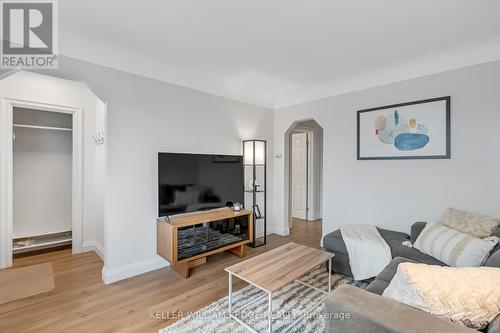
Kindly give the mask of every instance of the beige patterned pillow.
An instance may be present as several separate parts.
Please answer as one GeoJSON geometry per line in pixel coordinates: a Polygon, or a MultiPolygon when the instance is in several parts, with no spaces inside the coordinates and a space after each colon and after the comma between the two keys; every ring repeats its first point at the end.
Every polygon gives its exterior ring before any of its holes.
{"type": "Polygon", "coordinates": [[[442,219],[442,223],[453,229],[481,238],[487,237],[492,235],[497,227],[500,225],[500,219],[481,215],[474,214],[452,208],[445,209],[442,219]]]}
{"type": "Polygon", "coordinates": [[[499,240],[496,236],[492,236],[482,239],[474,237],[470,235],[450,228],[442,224],[427,223],[415,242],[413,246],[420,251],[433,257],[441,261],[450,266],[463,267],[471,267],[480,266],[487,258],[492,249],[495,247],[499,240]]]}
{"type": "Polygon", "coordinates": [[[485,328],[500,312],[500,268],[486,267],[463,267],[459,268],[453,267],[443,267],[432,265],[412,263],[400,263],[396,274],[382,295],[397,301],[468,327],[479,329],[485,328]]]}

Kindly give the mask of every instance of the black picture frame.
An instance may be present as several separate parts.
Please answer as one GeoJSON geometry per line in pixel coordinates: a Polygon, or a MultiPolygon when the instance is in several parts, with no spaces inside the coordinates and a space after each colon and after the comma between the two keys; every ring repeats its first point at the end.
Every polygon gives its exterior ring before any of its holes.
{"type": "Polygon", "coordinates": [[[360,110],[357,111],[357,160],[398,160],[421,159],[451,159],[451,96],[444,96],[435,98],[414,101],[390,105],[383,106],[360,110]],[[445,119],[446,132],[445,136],[446,140],[446,151],[444,155],[416,156],[391,156],[369,157],[361,157],[360,126],[361,116],[363,113],[406,106],[435,102],[439,101],[446,101],[446,121],[445,119]]]}

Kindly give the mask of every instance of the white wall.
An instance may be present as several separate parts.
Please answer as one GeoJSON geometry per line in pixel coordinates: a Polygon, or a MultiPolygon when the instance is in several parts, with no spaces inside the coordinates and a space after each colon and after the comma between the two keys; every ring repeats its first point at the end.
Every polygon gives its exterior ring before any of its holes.
{"type": "MultiPolygon", "coordinates": [[[[111,282],[167,265],[156,253],[157,183],[157,155],[158,151],[233,154],[242,154],[242,140],[252,138],[268,140],[272,148],[273,124],[273,114],[270,110],[200,92],[69,58],[61,57],[58,71],[43,71],[54,75],[73,80],[86,82],[101,99],[107,102],[107,177],[108,187],[105,211],[105,238],[106,250],[103,277],[106,282],[111,282]]],[[[273,169],[270,163],[268,170],[269,175],[273,169]]],[[[272,163],[272,149],[269,154],[272,163]]]]}
{"type": "MultiPolygon", "coordinates": [[[[109,282],[166,265],[156,254],[157,176],[157,151],[241,154],[241,141],[250,137],[269,140],[268,201],[270,214],[268,232],[287,233],[284,206],[284,158],[274,158],[274,152],[284,153],[285,132],[295,120],[314,118],[324,129],[323,206],[324,233],[330,231],[345,223],[366,222],[405,231],[413,221],[437,218],[447,205],[499,216],[500,179],[497,175],[500,165],[500,158],[497,153],[500,96],[497,91],[500,84],[500,62],[491,63],[339,96],[274,111],[270,110],[91,64],[62,57],[59,70],[43,72],[87,83],[108,104],[107,123],[107,155],[99,157],[108,161],[105,215],[106,226],[105,233],[106,255],[103,276],[109,282]],[[356,161],[356,110],[372,107],[445,95],[452,95],[452,160],[356,161]]],[[[43,87],[36,92],[41,96],[48,94],[43,87]]],[[[94,154],[87,162],[97,160],[94,154]]],[[[85,139],[92,140],[88,132],[85,139]]],[[[91,118],[95,128],[96,120],[91,118]]]]}
{"type": "MultiPolygon", "coordinates": [[[[323,207],[323,234],[327,233],[344,224],[364,222],[407,232],[414,221],[437,219],[445,208],[450,206],[486,214],[500,215],[500,178],[497,173],[500,168],[499,140],[500,108],[500,61],[490,63],[338,96],[280,109],[275,112],[274,133],[274,152],[284,153],[285,132],[295,120],[313,118],[324,128],[323,207]],[[451,95],[451,135],[452,159],[446,160],[356,161],[356,110],[446,95],[451,95]]],[[[284,158],[276,158],[274,168],[274,190],[272,219],[275,228],[286,234],[284,182],[284,158]]]]}
{"type": "Polygon", "coordinates": [[[95,193],[103,192],[103,184],[99,181],[103,176],[104,168],[101,164],[97,169],[102,171],[100,176],[96,172],[96,164],[101,163],[96,157],[96,146],[92,138],[96,130],[97,119],[104,116],[105,105],[91,92],[85,84],[80,83],[40,74],[22,71],[0,79],[0,98],[8,98],[58,105],[79,107],[83,109],[83,187],[83,200],[82,245],[84,251],[96,249],[102,251],[104,244],[103,216],[102,203],[98,203],[99,197],[95,197],[95,193]]]}
{"type": "Polygon", "coordinates": [[[313,215],[312,219],[314,220],[322,218],[322,197],[323,175],[322,176],[323,168],[323,130],[319,128],[315,128],[313,131],[314,138],[313,139],[313,180],[314,184],[313,201],[314,206],[313,209],[313,215]]]}

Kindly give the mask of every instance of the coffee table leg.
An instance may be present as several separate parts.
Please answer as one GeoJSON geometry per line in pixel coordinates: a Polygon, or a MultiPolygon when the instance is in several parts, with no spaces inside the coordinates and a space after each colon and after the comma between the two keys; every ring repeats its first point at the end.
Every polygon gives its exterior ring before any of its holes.
{"type": "Polygon", "coordinates": [[[272,293],[269,293],[268,295],[269,300],[268,319],[268,323],[269,327],[268,328],[268,332],[271,333],[272,331],[272,293]]]}
{"type": "Polygon", "coordinates": [[[331,283],[332,267],[332,258],[330,258],[329,261],[329,266],[328,273],[329,271],[328,287],[328,294],[330,294],[331,290],[331,283]]]}
{"type": "Polygon", "coordinates": [[[232,313],[232,273],[229,272],[228,279],[228,295],[229,311],[229,315],[233,314],[232,313]]]}

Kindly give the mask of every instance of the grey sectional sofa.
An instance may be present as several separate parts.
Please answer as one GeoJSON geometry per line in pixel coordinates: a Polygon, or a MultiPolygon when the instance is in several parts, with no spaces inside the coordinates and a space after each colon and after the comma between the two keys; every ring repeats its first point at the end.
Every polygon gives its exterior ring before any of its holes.
{"type": "MultiPolygon", "coordinates": [[[[326,332],[333,333],[347,332],[351,333],[364,332],[387,333],[403,332],[414,333],[442,332],[446,333],[477,332],[472,330],[384,297],[381,295],[394,276],[398,266],[402,262],[417,262],[445,266],[445,264],[415,249],[401,245],[402,241],[409,240],[414,242],[425,226],[426,222],[417,222],[411,226],[411,235],[383,229],[378,230],[390,247],[393,258],[391,262],[368,286],[366,290],[348,285],[344,285],[337,288],[328,296],[325,302],[325,313],[334,315],[326,319],[326,332]],[[344,316],[335,316],[335,314],[350,314],[348,319],[344,316]]],[[[352,276],[347,252],[339,230],[324,236],[323,243],[326,250],[335,253],[332,267],[332,271],[352,276]]],[[[485,262],[485,266],[500,267],[500,245],[496,245],[485,262]]],[[[500,333],[500,314],[489,326],[485,332],[489,333],[500,333]]],[[[496,230],[495,235],[500,237],[500,227],[496,230]]]]}
{"type": "MultiPolygon", "coordinates": [[[[445,264],[438,260],[413,248],[402,245],[402,242],[409,240],[413,243],[426,225],[426,222],[415,222],[411,228],[411,236],[406,233],[377,228],[379,232],[391,249],[392,257],[401,257],[410,259],[417,262],[444,266],[445,264]]],[[[341,235],[340,229],[326,235],[323,239],[323,245],[326,250],[335,254],[332,266],[333,271],[346,275],[353,276],[349,264],[349,259],[346,247],[341,235]]],[[[500,267],[500,245],[497,245],[492,251],[488,259],[484,266],[496,267],[500,267]]],[[[495,236],[500,237],[500,228],[496,229],[495,236]]]]}
{"type": "Polygon", "coordinates": [[[325,332],[332,333],[429,333],[437,332],[442,333],[472,333],[477,332],[454,323],[426,313],[390,299],[350,285],[342,285],[334,290],[325,303],[325,312],[328,314],[345,314],[342,320],[333,316],[326,319],[326,327],[325,332]]]}

